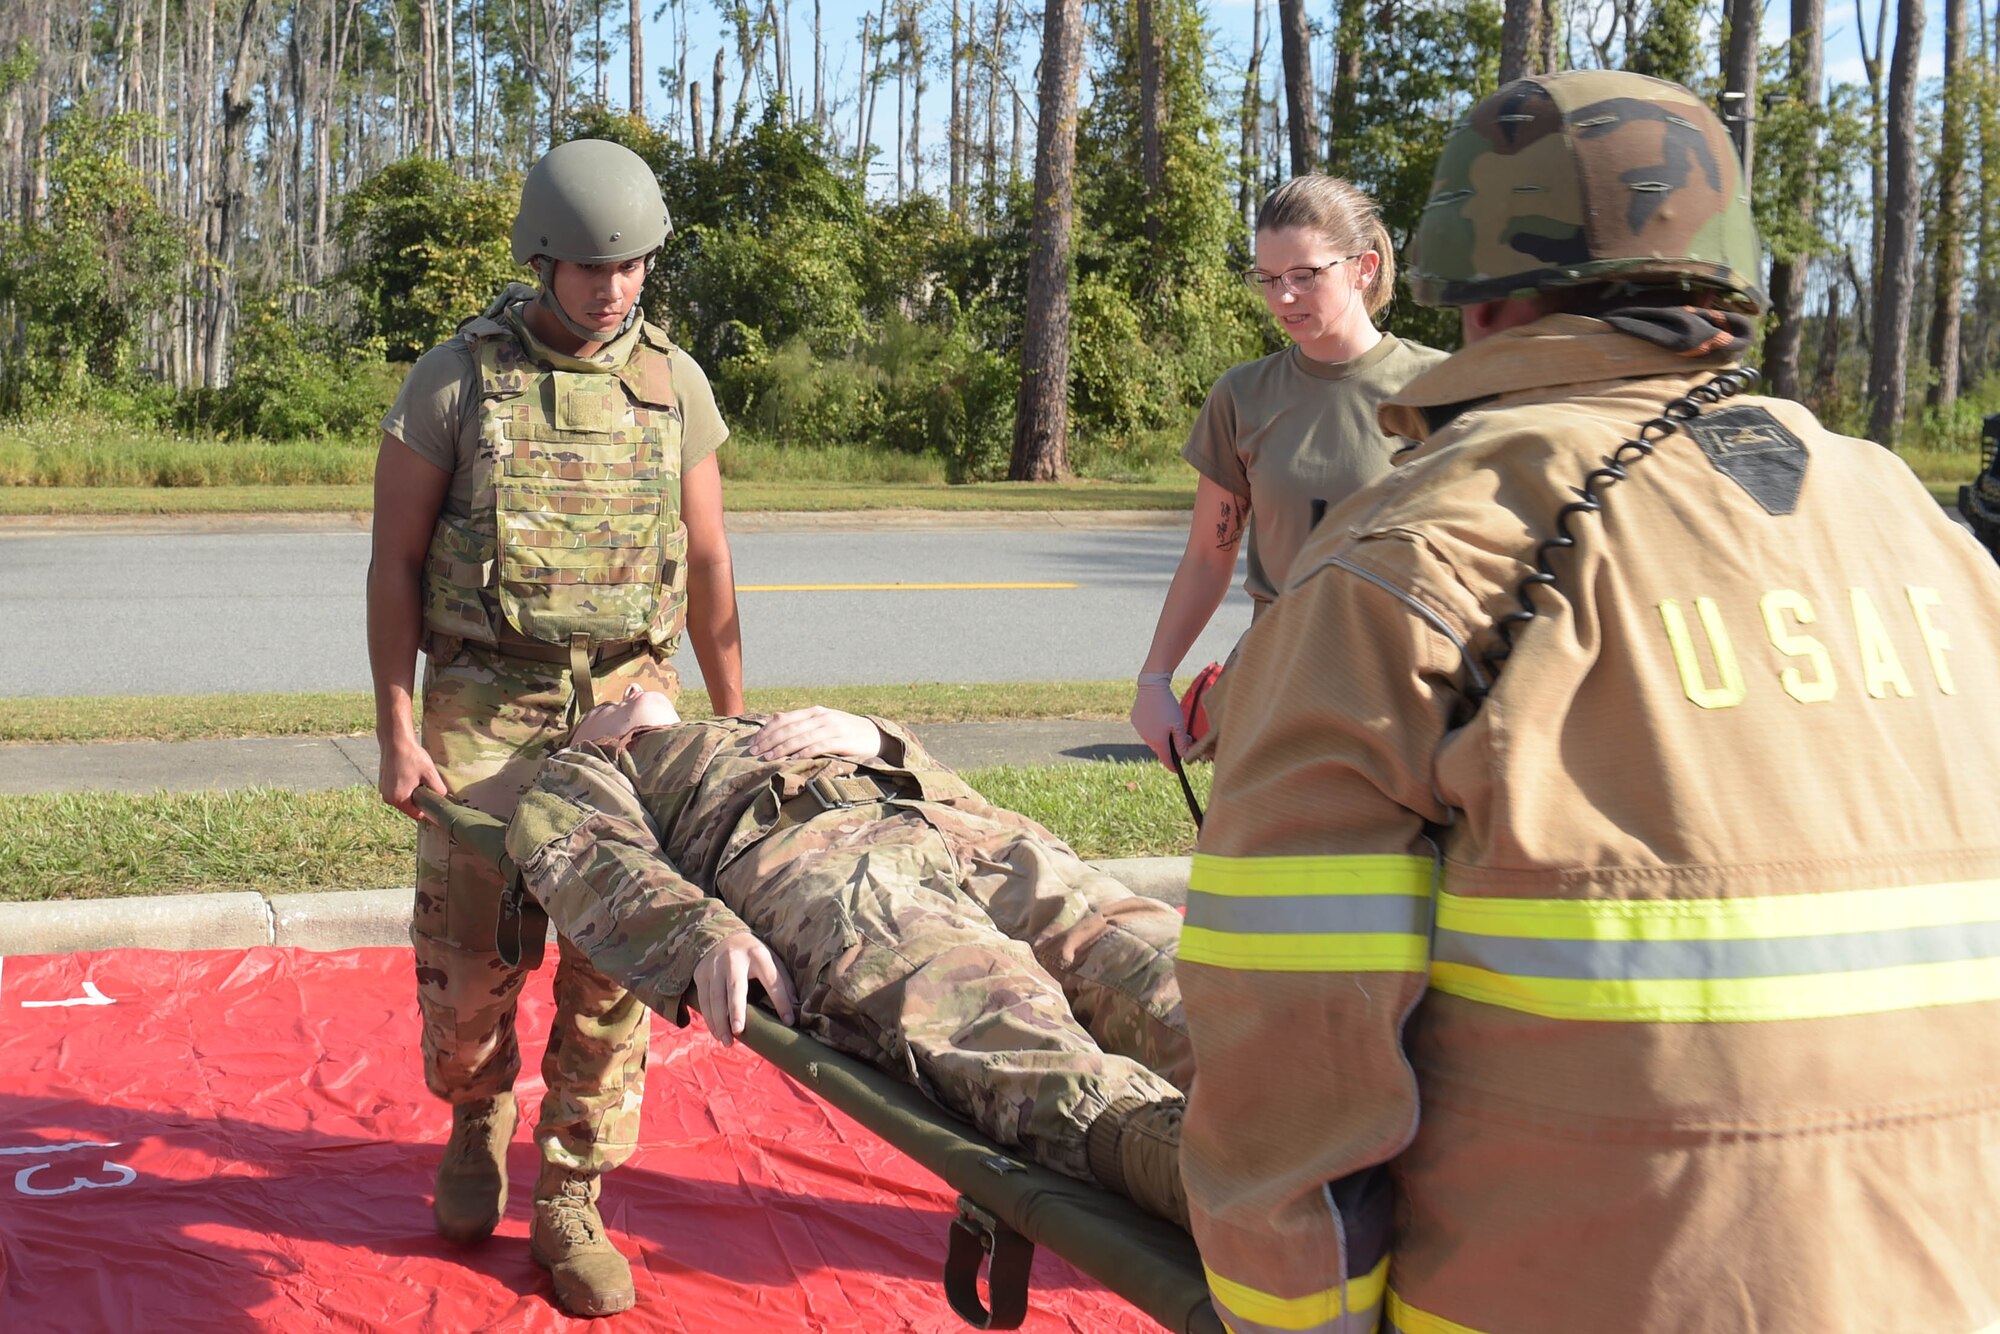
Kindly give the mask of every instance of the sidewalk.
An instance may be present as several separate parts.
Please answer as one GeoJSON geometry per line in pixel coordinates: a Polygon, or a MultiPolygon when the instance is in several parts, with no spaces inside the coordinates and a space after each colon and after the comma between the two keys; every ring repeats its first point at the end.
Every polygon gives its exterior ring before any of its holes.
{"type": "MultiPolygon", "coordinates": [[[[319,950],[406,946],[412,890],[397,888],[276,895],[247,892],[34,903],[0,904],[0,957],[122,948],[189,950],[275,946],[319,950]]],[[[374,783],[378,752],[372,735],[329,738],[265,738],[164,743],[157,742],[0,746],[0,794],[222,790],[258,786],[313,790],[374,783]]],[[[956,770],[1003,764],[1045,764],[1105,759],[1142,760],[1150,756],[1123,722],[1042,721],[919,725],[916,731],[936,756],[956,770]]],[[[1140,892],[1179,906],[1185,901],[1188,858],[1133,858],[1094,863],[1140,892]]]]}

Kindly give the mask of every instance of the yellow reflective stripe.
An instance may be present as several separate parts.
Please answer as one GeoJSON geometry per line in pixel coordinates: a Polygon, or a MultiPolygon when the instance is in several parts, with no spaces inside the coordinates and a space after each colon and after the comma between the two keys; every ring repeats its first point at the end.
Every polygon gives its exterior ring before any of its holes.
{"type": "Polygon", "coordinates": [[[2000,1000],[2000,959],[1984,958],[1843,972],[1787,976],[1669,979],[1582,979],[1509,976],[1462,964],[1435,961],[1430,968],[1431,988],[1454,996],[1551,1018],[1629,1022],[1746,1022],[1827,1018],[2000,1000]]]}
{"type": "Polygon", "coordinates": [[[1986,880],[1878,889],[1723,899],[1663,900],[1600,900],[1488,898],[1439,893],[1437,927],[1467,934],[1545,939],[1654,941],[1758,939],[1868,932],[1989,921],[2000,918],[2000,881],[1986,880]]]}
{"type": "Polygon", "coordinates": [[[1184,961],[1238,970],[1277,972],[1352,971],[1422,972],[1428,959],[1428,934],[1416,932],[1231,929],[1248,926],[1393,925],[1401,913],[1380,911],[1397,900],[1425,900],[1408,915],[1419,926],[1433,890],[1434,864],[1430,858],[1398,854],[1343,856],[1231,857],[1196,853],[1191,866],[1189,920],[1182,933],[1177,957],[1184,961]],[[1353,902],[1355,910],[1330,913],[1305,909],[1312,902],[1353,902]],[[1243,903],[1245,910],[1220,911],[1223,901],[1243,903]],[[1290,912],[1280,900],[1297,900],[1290,912]]]}
{"type": "Polygon", "coordinates": [[[1232,857],[1197,852],[1192,859],[1189,888],[1214,895],[1247,897],[1309,895],[1405,895],[1428,898],[1433,886],[1433,860],[1424,856],[1398,855],[1232,857]]]}
{"type": "Polygon", "coordinates": [[[1349,1311],[1364,1312],[1380,1304],[1387,1286],[1388,1259],[1386,1255],[1368,1274],[1303,1297],[1282,1298],[1229,1279],[1204,1264],[1204,1270],[1212,1297],[1231,1313],[1264,1326],[1291,1331],[1306,1331],[1327,1326],[1349,1311]],[[1347,1304],[1343,1306],[1343,1285],[1347,1295],[1347,1304]]]}
{"type": "Polygon", "coordinates": [[[1178,960],[1246,971],[1297,972],[1328,971],[1423,972],[1429,957],[1427,938],[1408,934],[1244,934],[1184,925],[1180,936],[1178,960]]]}
{"type": "Polygon", "coordinates": [[[1388,1316],[1392,1329],[1398,1334],[1483,1334],[1479,1330],[1423,1311],[1410,1305],[1392,1289],[1387,1292],[1388,1316]]]}

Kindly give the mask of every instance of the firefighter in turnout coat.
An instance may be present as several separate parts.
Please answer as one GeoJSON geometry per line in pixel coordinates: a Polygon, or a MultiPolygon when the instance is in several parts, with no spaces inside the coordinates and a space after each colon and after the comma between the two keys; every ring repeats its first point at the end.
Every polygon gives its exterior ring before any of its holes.
{"type": "Polygon", "coordinates": [[[1190,1212],[1218,1308],[1236,1333],[1395,1330],[1403,1334],[1975,1332],[2000,1323],[2000,724],[2000,573],[1891,452],[1826,431],[1801,405],[1743,392],[1759,260],[1738,164],[1719,120],[1678,85],[1596,71],[1519,80],[1478,104],[1448,141],[1409,265],[1420,301],[1462,308],[1468,345],[1382,407],[1384,428],[1417,441],[1388,478],[1327,514],[1220,690],[1214,803],[1198,846],[1179,967],[1198,1068],[1183,1143],[1190,1212]]]}

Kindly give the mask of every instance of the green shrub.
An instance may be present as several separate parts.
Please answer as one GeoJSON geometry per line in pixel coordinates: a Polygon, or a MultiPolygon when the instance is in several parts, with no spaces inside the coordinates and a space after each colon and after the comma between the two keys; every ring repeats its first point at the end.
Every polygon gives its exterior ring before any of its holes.
{"type": "Polygon", "coordinates": [[[361,335],[379,337],[389,357],[409,362],[450,334],[460,322],[478,313],[512,278],[527,276],[512,260],[510,234],[519,196],[519,179],[507,173],[494,178],[460,176],[445,162],[415,156],[391,164],[346,195],[336,233],[354,257],[340,279],[355,294],[361,335]]]}

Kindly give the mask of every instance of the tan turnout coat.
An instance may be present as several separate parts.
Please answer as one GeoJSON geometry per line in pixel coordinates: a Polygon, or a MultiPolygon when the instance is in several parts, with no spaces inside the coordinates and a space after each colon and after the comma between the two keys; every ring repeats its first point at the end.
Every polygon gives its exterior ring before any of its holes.
{"type": "Polygon", "coordinates": [[[1601,491],[1604,513],[1579,516],[1504,664],[1486,664],[1536,548],[1591,470],[1669,402],[1714,374],[1591,318],[1555,315],[1478,343],[1412,382],[1382,413],[1385,428],[1421,441],[1386,480],[1328,515],[1220,688],[1216,794],[1199,847],[1179,964],[1199,1072],[1186,1129],[1185,1169],[1196,1231],[1218,1303],[1236,1331],[1400,1329],[1404,1333],[1980,1331],[2000,1319],[2000,572],[1889,451],[1827,432],[1798,404],[1744,395],[1716,406],[1601,491]]]}

